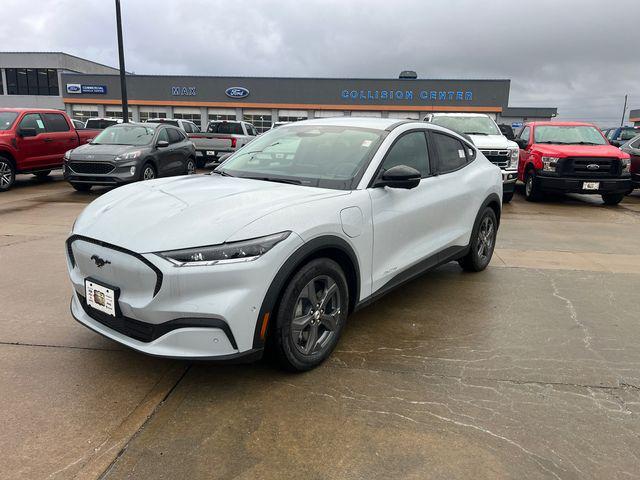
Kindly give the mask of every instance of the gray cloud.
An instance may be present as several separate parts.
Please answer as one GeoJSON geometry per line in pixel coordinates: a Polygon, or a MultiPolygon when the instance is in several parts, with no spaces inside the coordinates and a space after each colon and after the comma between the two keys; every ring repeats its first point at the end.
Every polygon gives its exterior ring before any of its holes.
{"type": "MultiPolygon", "coordinates": [[[[591,120],[607,126],[619,123],[624,93],[630,94],[630,106],[640,108],[640,66],[635,49],[640,2],[636,0],[619,0],[613,3],[593,0],[491,0],[399,0],[389,1],[359,0],[281,0],[247,1],[199,0],[165,1],[122,0],[127,69],[139,73],[219,75],[374,77],[395,77],[401,69],[415,69],[422,78],[511,78],[511,106],[558,106],[562,118],[591,120]]],[[[1,50],[59,50],[112,65],[117,65],[113,1],[104,0],[3,0],[3,18],[14,20],[0,30],[1,50]]]]}

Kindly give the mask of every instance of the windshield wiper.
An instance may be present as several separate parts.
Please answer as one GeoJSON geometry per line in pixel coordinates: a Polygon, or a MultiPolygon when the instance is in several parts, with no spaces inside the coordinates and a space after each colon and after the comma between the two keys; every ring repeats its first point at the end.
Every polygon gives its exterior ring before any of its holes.
{"type": "Polygon", "coordinates": [[[483,132],[465,132],[465,134],[470,135],[484,135],[486,136],[490,134],[483,132]]]}
{"type": "Polygon", "coordinates": [[[302,182],[300,180],[290,179],[275,177],[241,177],[244,178],[258,180],[275,182],[288,184],[301,185],[302,182]]]}
{"type": "Polygon", "coordinates": [[[211,175],[216,174],[227,177],[232,177],[234,176],[230,174],[225,171],[221,170],[214,170],[209,173],[209,175],[211,175]]]}
{"type": "Polygon", "coordinates": [[[591,142],[587,142],[581,141],[579,142],[573,142],[570,144],[581,145],[604,145],[602,144],[591,142]]]}

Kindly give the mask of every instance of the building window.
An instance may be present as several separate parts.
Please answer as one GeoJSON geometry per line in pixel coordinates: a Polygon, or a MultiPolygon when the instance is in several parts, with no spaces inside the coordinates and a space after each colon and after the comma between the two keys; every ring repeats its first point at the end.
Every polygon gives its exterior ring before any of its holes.
{"type": "Polygon", "coordinates": [[[97,106],[91,105],[74,105],[72,108],[72,115],[71,113],[72,118],[84,122],[88,119],[98,117],[98,110],[97,106]]]}
{"type": "Polygon", "coordinates": [[[153,118],[167,118],[167,116],[166,111],[156,111],[140,110],[139,115],[139,121],[141,122],[145,122],[153,118]]]}
{"type": "Polygon", "coordinates": [[[208,108],[208,121],[236,121],[236,113],[235,109],[231,109],[227,108],[220,109],[208,108]]]}
{"type": "MultiPolygon", "coordinates": [[[[107,107],[105,117],[110,118],[123,119],[123,115],[121,107],[107,107]]],[[[128,111],[129,121],[132,121],[132,114],[131,110],[128,111]]]]}
{"type": "Polygon", "coordinates": [[[5,69],[7,81],[7,93],[10,95],[59,95],[58,78],[56,69],[13,68],[12,68],[5,69]]]}
{"type": "Polygon", "coordinates": [[[316,110],[313,115],[317,118],[324,118],[337,117],[344,116],[345,112],[341,111],[329,110],[316,110]]]}
{"type": "Polygon", "coordinates": [[[305,110],[278,110],[278,122],[294,122],[308,119],[308,112],[305,110]]]}
{"type": "Polygon", "coordinates": [[[270,110],[244,110],[243,115],[243,120],[250,123],[254,125],[258,133],[263,133],[271,128],[272,124],[272,116],[270,110]]]}

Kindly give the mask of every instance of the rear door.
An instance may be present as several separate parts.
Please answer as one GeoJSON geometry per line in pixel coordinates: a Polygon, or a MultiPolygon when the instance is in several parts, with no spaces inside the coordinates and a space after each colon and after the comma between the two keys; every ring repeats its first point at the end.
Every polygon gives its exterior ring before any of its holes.
{"type": "Polygon", "coordinates": [[[78,136],[75,130],[71,128],[65,116],[61,113],[43,113],[42,115],[48,135],[51,140],[50,145],[50,151],[56,162],[61,164],[65,152],[79,146],[78,136]]]}
{"type": "Polygon", "coordinates": [[[389,148],[371,185],[368,189],[372,205],[373,226],[372,293],[386,287],[390,287],[403,279],[403,275],[407,275],[410,268],[433,257],[441,247],[440,221],[442,214],[437,196],[439,194],[436,186],[439,180],[434,174],[430,160],[430,151],[428,147],[426,129],[416,129],[402,133],[389,148]],[[397,165],[411,166],[421,172],[422,178],[419,185],[412,189],[403,189],[384,187],[374,187],[375,181],[386,170],[397,165]]]}
{"type": "Polygon", "coordinates": [[[155,142],[157,143],[163,141],[169,142],[169,145],[165,147],[157,147],[155,150],[155,155],[158,172],[158,176],[164,176],[171,175],[172,165],[172,155],[173,157],[172,147],[170,143],[168,132],[168,128],[160,126],[157,135],[155,142]]]}
{"type": "Polygon", "coordinates": [[[50,146],[50,142],[43,119],[39,113],[26,113],[18,123],[16,130],[17,134],[22,129],[35,129],[36,135],[32,137],[23,137],[16,134],[16,147],[20,154],[21,160],[18,165],[18,170],[30,170],[47,167],[51,162],[50,146]]]}
{"type": "Polygon", "coordinates": [[[168,148],[170,151],[170,171],[172,175],[184,173],[186,169],[186,161],[188,154],[188,145],[186,135],[180,130],[176,128],[167,128],[167,132],[170,144],[168,148]]]}

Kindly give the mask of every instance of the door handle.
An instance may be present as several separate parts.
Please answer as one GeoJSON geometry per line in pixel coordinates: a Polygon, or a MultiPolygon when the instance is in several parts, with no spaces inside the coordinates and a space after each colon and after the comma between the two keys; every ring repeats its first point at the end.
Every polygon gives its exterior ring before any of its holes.
{"type": "Polygon", "coordinates": [[[51,142],[54,140],[50,138],[46,138],[42,141],[47,142],[51,142]]]}

